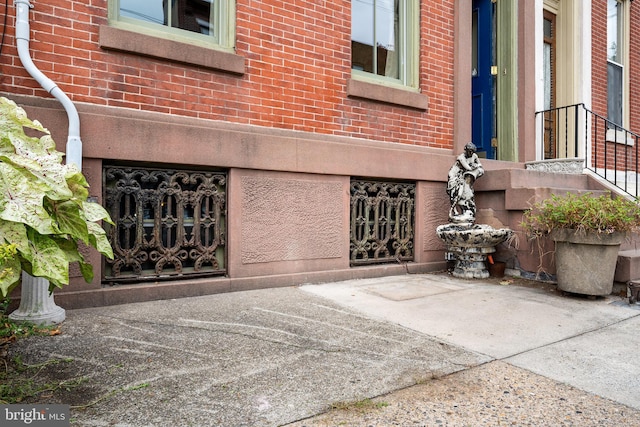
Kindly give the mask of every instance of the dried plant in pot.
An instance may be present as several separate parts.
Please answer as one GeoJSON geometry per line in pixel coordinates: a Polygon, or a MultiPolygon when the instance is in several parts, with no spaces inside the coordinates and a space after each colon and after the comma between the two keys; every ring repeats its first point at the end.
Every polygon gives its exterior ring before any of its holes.
{"type": "Polygon", "coordinates": [[[558,288],[563,291],[580,294],[601,296],[611,294],[619,248],[624,239],[632,232],[640,229],[640,208],[637,203],[625,198],[609,194],[596,196],[592,193],[575,194],[569,193],[562,196],[554,195],[550,198],[537,203],[523,214],[522,228],[533,239],[549,236],[555,243],[555,259],[558,288]]]}

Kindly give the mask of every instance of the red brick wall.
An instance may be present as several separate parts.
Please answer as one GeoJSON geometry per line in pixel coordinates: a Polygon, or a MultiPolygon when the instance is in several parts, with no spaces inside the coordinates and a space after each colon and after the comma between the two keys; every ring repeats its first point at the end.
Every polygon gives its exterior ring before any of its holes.
{"type": "MultiPolygon", "coordinates": [[[[593,39],[592,50],[593,60],[592,67],[593,89],[593,110],[597,113],[606,117],[607,113],[607,65],[606,48],[607,38],[606,13],[607,1],[596,1],[591,4],[593,9],[592,24],[592,35],[593,39]]],[[[630,115],[630,130],[640,134],[640,8],[638,4],[631,4],[630,11],[630,32],[629,63],[625,70],[629,75],[630,84],[629,93],[630,115]]]]}
{"type": "Polygon", "coordinates": [[[630,85],[630,130],[636,133],[640,134],[640,4],[635,3],[631,5],[630,28],[631,33],[630,36],[629,59],[630,85]]]}
{"type": "MultiPolygon", "coordinates": [[[[346,97],[346,83],[350,75],[350,1],[342,0],[320,2],[312,0],[237,0],[237,54],[246,59],[246,74],[239,76],[134,55],[102,50],[98,45],[98,26],[107,24],[107,0],[38,0],[31,12],[31,49],[34,63],[75,101],[277,128],[365,138],[401,143],[451,148],[453,136],[453,0],[421,1],[421,33],[420,88],[429,98],[428,112],[419,110],[346,97]]],[[[7,32],[0,62],[0,91],[21,94],[49,97],[22,68],[15,49],[14,26],[15,6],[10,2],[7,32]]]]}
{"type": "Polygon", "coordinates": [[[592,111],[605,117],[607,116],[607,52],[606,48],[607,42],[607,1],[594,1],[592,4],[592,111]]]}
{"type": "MultiPolygon", "coordinates": [[[[607,14],[607,1],[592,1],[592,110],[603,117],[607,117],[607,14]]],[[[640,133],[640,18],[640,9],[637,4],[631,4],[630,11],[630,29],[629,64],[624,71],[629,73],[630,86],[628,95],[629,99],[630,117],[629,130],[636,133],[640,133]]],[[[620,161],[628,155],[628,168],[633,169],[636,161],[637,148],[612,143],[607,145],[609,168],[613,167],[614,148],[620,161]]],[[[604,167],[604,152],[600,144],[594,152],[593,160],[597,162],[598,167],[604,167]]],[[[599,123],[597,131],[600,139],[605,131],[603,123],[599,123]]]]}

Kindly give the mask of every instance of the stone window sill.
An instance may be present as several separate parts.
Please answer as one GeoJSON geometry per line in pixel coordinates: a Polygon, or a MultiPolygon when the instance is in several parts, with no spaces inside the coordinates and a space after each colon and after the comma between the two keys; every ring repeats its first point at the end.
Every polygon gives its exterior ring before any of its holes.
{"type": "Polygon", "coordinates": [[[368,82],[351,78],[347,82],[347,95],[351,97],[364,99],[413,108],[420,110],[426,111],[428,107],[428,97],[421,93],[368,82]]]}
{"type": "Polygon", "coordinates": [[[627,132],[620,130],[611,129],[607,129],[606,134],[606,142],[612,142],[629,146],[634,146],[635,139],[633,135],[627,132]]]}
{"type": "Polygon", "coordinates": [[[184,64],[195,65],[215,70],[241,75],[245,73],[245,58],[236,54],[208,48],[181,42],[143,34],[105,25],[100,27],[99,38],[100,48],[138,54],[149,57],[163,59],[184,64]]]}

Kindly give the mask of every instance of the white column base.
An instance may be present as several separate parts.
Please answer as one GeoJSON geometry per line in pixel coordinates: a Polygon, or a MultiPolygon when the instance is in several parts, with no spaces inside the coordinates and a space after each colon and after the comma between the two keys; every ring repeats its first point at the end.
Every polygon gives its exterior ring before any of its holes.
{"type": "Polygon", "coordinates": [[[21,296],[20,307],[9,315],[10,319],[16,321],[24,321],[42,325],[58,324],[64,321],[66,317],[65,310],[55,304],[53,294],[49,294],[49,281],[39,277],[34,277],[24,272],[22,273],[21,296]]]}

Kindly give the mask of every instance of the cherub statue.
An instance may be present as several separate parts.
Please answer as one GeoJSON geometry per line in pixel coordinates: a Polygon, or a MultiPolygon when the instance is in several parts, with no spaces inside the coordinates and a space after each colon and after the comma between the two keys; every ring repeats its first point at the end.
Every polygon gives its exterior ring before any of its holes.
{"type": "Polygon", "coordinates": [[[476,147],[471,141],[464,146],[464,152],[457,157],[456,161],[449,171],[448,176],[447,194],[449,195],[451,203],[449,214],[450,221],[454,223],[471,223],[475,222],[476,207],[475,203],[473,185],[476,179],[485,174],[476,152],[476,147]]]}

